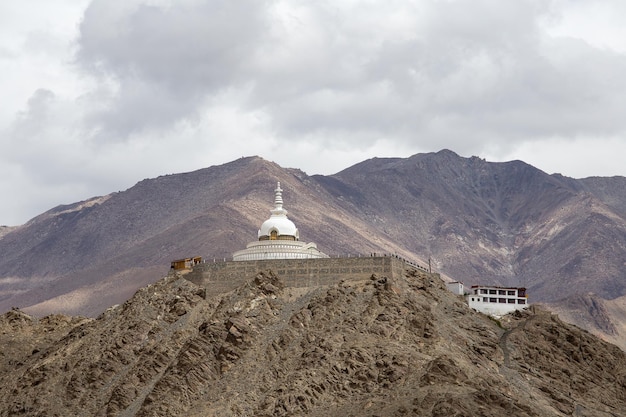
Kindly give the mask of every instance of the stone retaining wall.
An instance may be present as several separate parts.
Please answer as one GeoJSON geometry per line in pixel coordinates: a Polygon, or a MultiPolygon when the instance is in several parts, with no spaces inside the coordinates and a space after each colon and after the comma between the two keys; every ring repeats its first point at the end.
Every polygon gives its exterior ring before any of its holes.
{"type": "Polygon", "coordinates": [[[308,287],[329,285],[345,280],[360,280],[369,278],[373,273],[390,277],[400,277],[406,267],[413,268],[402,259],[391,256],[373,256],[371,257],[337,258],[303,259],[295,259],[248,261],[207,262],[194,266],[192,271],[185,275],[186,279],[207,289],[209,294],[216,294],[231,291],[256,275],[260,271],[270,270],[280,277],[286,287],[308,287]]]}

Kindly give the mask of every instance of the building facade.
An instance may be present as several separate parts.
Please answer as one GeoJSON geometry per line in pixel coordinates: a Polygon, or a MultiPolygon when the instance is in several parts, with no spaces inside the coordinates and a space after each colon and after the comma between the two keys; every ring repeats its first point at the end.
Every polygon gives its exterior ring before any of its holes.
{"type": "Polygon", "coordinates": [[[191,270],[194,266],[202,263],[202,257],[196,256],[197,257],[179,259],[177,260],[171,261],[171,269],[178,271],[187,270],[191,270]]]}
{"type": "Polygon", "coordinates": [[[473,285],[469,294],[466,297],[469,307],[474,309],[482,313],[490,315],[495,317],[499,317],[514,311],[523,309],[528,307],[528,297],[526,293],[526,288],[473,285]]]}
{"type": "Polygon", "coordinates": [[[446,282],[446,286],[449,291],[456,295],[464,295],[465,293],[465,288],[463,283],[459,281],[453,281],[449,282],[446,282]]]}

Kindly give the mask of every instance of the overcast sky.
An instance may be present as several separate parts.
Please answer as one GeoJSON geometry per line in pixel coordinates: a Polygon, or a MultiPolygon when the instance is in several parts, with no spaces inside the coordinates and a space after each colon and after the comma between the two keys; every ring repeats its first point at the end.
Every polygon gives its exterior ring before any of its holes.
{"type": "Polygon", "coordinates": [[[574,177],[626,175],[626,3],[622,0],[386,0],[382,1],[218,0],[23,0],[0,2],[0,225],[18,225],[54,206],[126,189],[140,180],[225,163],[242,156],[259,155],[284,167],[298,167],[309,174],[331,174],[373,156],[406,156],[448,148],[465,157],[475,155],[494,161],[521,159],[545,171],[574,177]]]}

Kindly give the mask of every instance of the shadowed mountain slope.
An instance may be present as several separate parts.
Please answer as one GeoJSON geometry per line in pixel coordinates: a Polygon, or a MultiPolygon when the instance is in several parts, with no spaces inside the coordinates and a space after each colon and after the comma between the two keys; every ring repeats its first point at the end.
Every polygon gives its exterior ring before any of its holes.
{"type": "Polygon", "coordinates": [[[425,257],[432,256],[437,269],[467,284],[483,282],[529,287],[533,300],[555,300],[568,295],[592,291],[605,298],[611,299],[626,294],[626,219],[623,215],[626,178],[575,180],[556,175],[549,175],[523,162],[489,163],[477,158],[461,158],[448,150],[434,154],[420,154],[407,159],[376,159],[364,162],[330,177],[318,177],[330,189],[339,204],[383,234],[392,236],[411,251],[425,257]],[[593,193],[595,183],[602,183],[597,192],[593,193]]]}

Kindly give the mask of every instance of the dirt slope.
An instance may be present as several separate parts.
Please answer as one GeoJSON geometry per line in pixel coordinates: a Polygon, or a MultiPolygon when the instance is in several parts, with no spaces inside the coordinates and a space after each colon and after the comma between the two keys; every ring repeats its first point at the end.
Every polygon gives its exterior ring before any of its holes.
{"type": "Polygon", "coordinates": [[[215,296],[174,274],[140,290],[131,300],[92,319],[62,317],[34,319],[14,310],[0,317],[0,346],[12,346],[0,355],[0,375],[5,382],[0,387],[0,416],[332,416],[592,416],[597,417],[626,415],[626,357],[623,351],[541,310],[524,312],[497,322],[470,310],[460,299],[445,290],[441,281],[434,276],[409,272],[395,281],[376,275],[367,280],[307,289],[283,288],[281,279],[268,270],[231,293],[215,296]]]}

